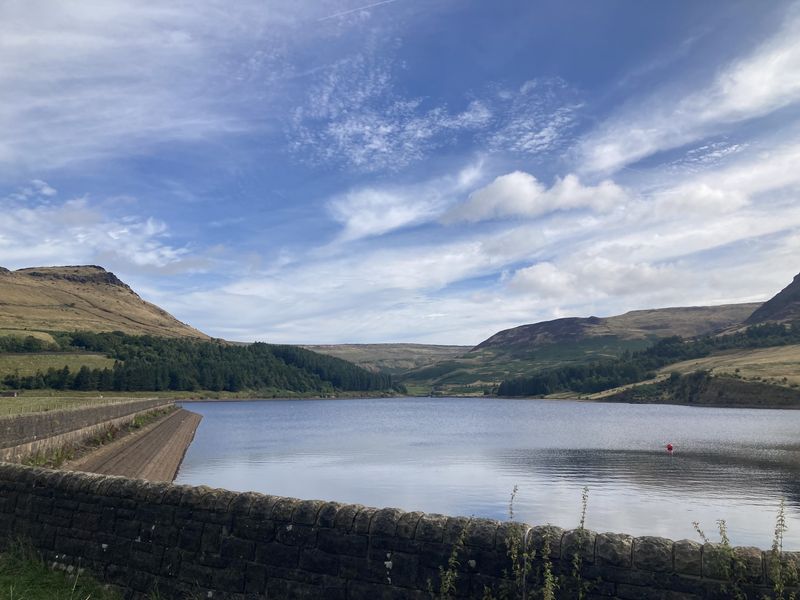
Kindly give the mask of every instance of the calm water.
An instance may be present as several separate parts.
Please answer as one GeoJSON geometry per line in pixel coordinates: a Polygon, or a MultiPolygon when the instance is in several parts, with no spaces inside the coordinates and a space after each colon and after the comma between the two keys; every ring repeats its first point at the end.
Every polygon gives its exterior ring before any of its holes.
{"type": "Polygon", "coordinates": [[[451,514],[507,519],[509,497],[514,484],[520,487],[514,507],[516,517],[531,524],[552,523],[568,528],[578,524],[582,486],[590,487],[587,526],[595,530],[698,539],[690,523],[698,520],[710,538],[718,518],[726,519],[734,544],[769,547],[779,499],[786,498],[789,528],[785,547],[800,550],[800,411],[724,409],[528,400],[402,398],[357,400],[287,400],[216,403],[187,403],[186,407],[204,417],[176,481],[310,499],[321,499],[451,514]],[[673,457],[664,452],[667,441],[675,445],[673,457]]]}

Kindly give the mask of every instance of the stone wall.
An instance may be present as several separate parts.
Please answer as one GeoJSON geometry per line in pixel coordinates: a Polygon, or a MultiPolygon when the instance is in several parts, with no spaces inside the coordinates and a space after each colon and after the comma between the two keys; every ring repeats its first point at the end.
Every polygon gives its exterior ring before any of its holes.
{"type": "MultiPolygon", "coordinates": [[[[27,538],[55,565],[83,565],[98,576],[121,587],[129,598],[143,598],[156,587],[164,598],[225,598],[244,600],[251,598],[429,599],[428,582],[436,589],[440,571],[461,539],[455,597],[482,598],[486,587],[499,590],[510,567],[506,545],[513,525],[485,519],[471,519],[270,496],[34,468],[0,463],[0,540],[15,536],[27,538]]],[[[734,561],[718,546],[655,538],[563,530],[547,526],[531,529],[530,544],[540,550],[546,537],[551,540],[550,553],[556,573],[572,573],[574,555],[581,556],[581,579],[589,598],[652,599],[734,598],[732,582],[723,580],[734,561]]],[[[738,548],[735,552],[742,569],[741,589],[750,599],[770,593],[768,555],[755,548],[738,548]]],[[[540,570],[543,563],[535,560],[527,597],[540,570]]],[[[567,585],[560,597],[575,597],[567,585]]],[[[787,553],[787,559],[798,561],[799,556],[787,553]]]]}
{"type": "Polygon", "coordinates": [[[101,406],[90,406],[65,410],[59,410],[0,417],[0,448],[7,448],[81,429],[95,424],[174,403],[165,399],[142,399],[114,403],[101,406]]]}

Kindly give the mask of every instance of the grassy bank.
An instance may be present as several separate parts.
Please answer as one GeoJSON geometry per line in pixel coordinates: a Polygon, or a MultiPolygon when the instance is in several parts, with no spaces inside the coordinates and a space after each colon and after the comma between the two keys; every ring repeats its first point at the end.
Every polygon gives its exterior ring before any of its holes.
{"type": "MultiPolygon", "coordinates": [[[[320,398],[319,394],[311,393],[304,394],[278,389],[266,389],[235,392],[205,391],[180,392],[172,391],[121,392],[83,392],[52,390],[40,390],[26,391],[16,398],[0,398],[0,417],[37,412],[64,410],[117,403],[140,399],[160,398],[164,399],[201,401],[208,400],[247,400],[271,398],[320,398]]],[[[387,397],[399,395],[382,392],[337,392],[336,394],[322,397],[350,398],[373,397],[387,397]]]]}
{"type": "Polygon", "coordinates": [[[120,600],[121,596],[114,591],[105,587],[80,569],[70,569],[70,572],[55,570],[51,570],[31,547],[22,543],[16,542],[9,545],[8,549],[0,555],[0,600],[120,600]]]}

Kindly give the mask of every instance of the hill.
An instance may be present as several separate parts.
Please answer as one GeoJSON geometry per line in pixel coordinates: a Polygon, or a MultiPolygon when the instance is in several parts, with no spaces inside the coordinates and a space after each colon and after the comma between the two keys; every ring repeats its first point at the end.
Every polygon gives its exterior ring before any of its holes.
{"type": "Polygon", "coordinates": [[[649,340],[677,335],[681,337],[693,337],[713,333],[743,323],[759,306],[757,302],[707,307],[682,307],[631,311],[621,315],[604,318],[593,317],[583,318],[565,318],[533,324],[524,325],[499,332],[476,346],[474,350],[490,349],[499,350],[510,354],[525,353],[547,344],[580,342],[589,338],[615,338],[621,341],[632,340],[649,340]]]}
{"type": "Polygon", "coordinates": [[[402,343],[392,344],[349,344],[327,345],[305,345],[304,348],[320,353],[340,358],[372,371],[380,371],[395,375],[417,368],[431,365],[444,360],[451,359],[464,354],[470,350],[471,346],[458,346],[415,344],[402,343]]]}
{"type": "Polygon", "coordinates": [[[715,333],[741,324],[760,304],[748,303],[707,307],[682,307],[632,311],[621,315],[609,317],[565,318],[520,326],[498,332],[463,355],[442,360],[438,363],[413,369],[399,376],[400,380],[412,389],[432,390],[444,393],[484,393],[490,391],[501,381],[568,364],[579,364],[594,360],[618,357],[624,352],[641,350],[651,345],[653,341],[673,336],[693,337],[715,333]]]}
{"type": "Polygon", "coordinates": [[[144,300],[112,273],[98,266],[35,267],[11,271],[0,267],[0,335],[28,335],[37,332],[86,330],[95,332],[120,331],[131,334],[186,338],[209,339],[205,334],[180,321],[162,309],[144,300]]]}
{"type": "Polygon", "coordinates": [[[800,321],[800,274],[797,274],[789,285],[772,298],[755,310],[746,321],[747,325],[768,322],[779,322],[783,323],[796,321],[800,321]]]}

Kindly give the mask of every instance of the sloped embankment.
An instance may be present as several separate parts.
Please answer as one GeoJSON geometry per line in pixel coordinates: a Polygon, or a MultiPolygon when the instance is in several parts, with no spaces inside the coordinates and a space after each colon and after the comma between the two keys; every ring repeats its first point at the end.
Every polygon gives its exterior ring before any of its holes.
{"type": "Polygon", "coordinates": [[[197,414],[183,409],[179,409],[138,432],[106,445],[73,463],[67,465],[67,469],[101,474],[126,476],[131,478],[170,482],[174,480],[185,453],[192,440],[202,417],[197,414]]]}

